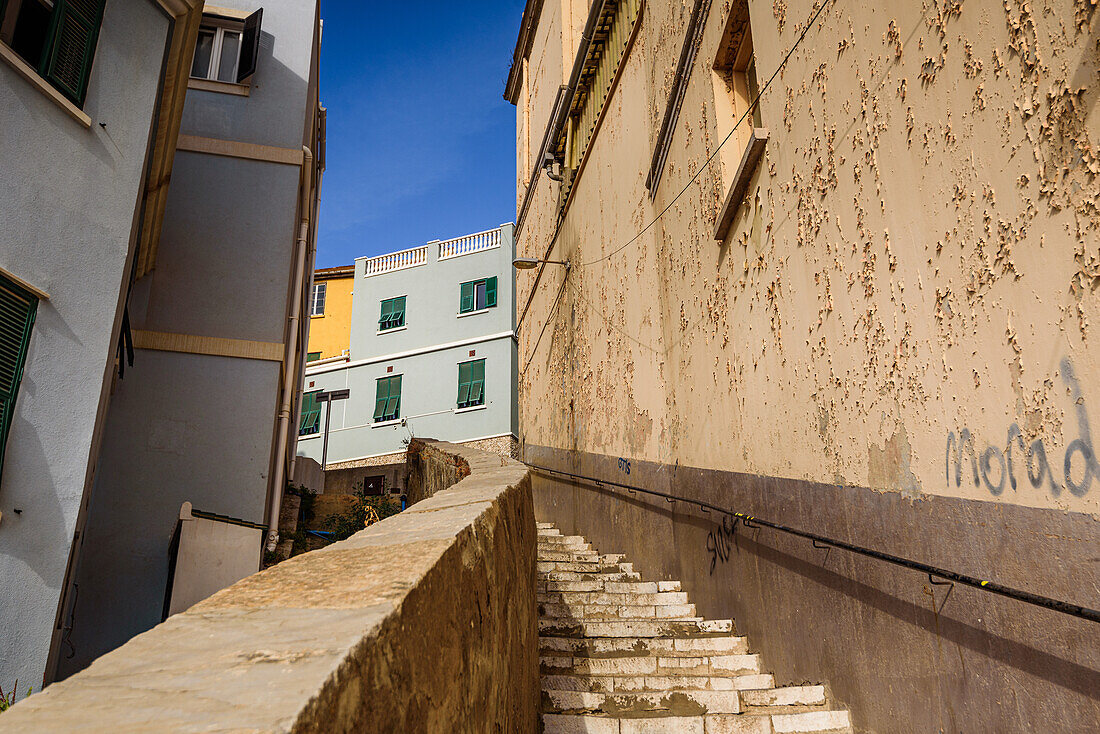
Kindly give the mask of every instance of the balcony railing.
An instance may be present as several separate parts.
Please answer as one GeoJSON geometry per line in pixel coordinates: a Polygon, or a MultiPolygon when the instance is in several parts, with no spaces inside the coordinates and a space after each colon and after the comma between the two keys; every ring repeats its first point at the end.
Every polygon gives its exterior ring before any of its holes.
{"type": "Polygon", "coordinates": [[[367,277],[427,264],[427,245],[371,258],[365,261],[365,273],[367,277]]]}
{"type": "Polygon", "coordinates": [[[497,228],[444,241],[438,242],[438,259],[443,260],[499,247],[501,243],[501,228],[497,228]]]}

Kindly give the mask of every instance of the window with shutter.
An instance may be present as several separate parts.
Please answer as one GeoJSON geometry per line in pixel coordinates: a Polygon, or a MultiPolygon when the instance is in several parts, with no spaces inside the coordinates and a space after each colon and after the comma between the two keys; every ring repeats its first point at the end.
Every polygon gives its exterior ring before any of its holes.
{"type": "Polygon", "coordinates": [[[0,41],[10,46],[50,84],[78,106],[83,106],[100,27],[105,0],[10,0],[0,4],[0,41]]]}
{"type": "Polygon", "coordinates": [[[15,283],[0,276],[0,472],[2,472],[4,451],[13,416],[31,332],[37,309],[38,299],[15,283]]]}
{"type": "Polygon", "coordinates": [[[405,322],[405,306],[406,296],[396,297],[397,298],[386,299],[381,301],[381,312],[379,322],[379,331],[384,331],[404,326],[405,322]]]}
{"type": "Polygon", "coordinates": [[[497,279],[495,276],[490,278],[461,283],[460,313],[467,313],[497,306],[497,279]]]}
{"type": "Polygon", "coordinates": [[[319,433],[319,421],[321,409],[321,405],[316,398],[320,391],[311,391],[303,394],[302,398],[300,432],[300,435],[309,435],[319,433]]]}
{"type": "Polygon", "coordinates": [[[457,406],[459,409],[484,405],[484,377],[485,359],[463,362],[459,364],[459,386],[457,406]]]}
{"type": "Polygon", "coordinates": [[[394,376],[379,378],[376,382],[376,405],[374,413],[374,422],[394,420],[400,415],[401,375],[394,376]]]}

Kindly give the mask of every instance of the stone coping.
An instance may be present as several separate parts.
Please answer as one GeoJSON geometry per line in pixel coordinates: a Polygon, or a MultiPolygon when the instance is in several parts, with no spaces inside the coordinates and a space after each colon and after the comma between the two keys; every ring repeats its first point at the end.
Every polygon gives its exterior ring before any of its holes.
{"type": "Polygon", "coordinates": [[[329,547],[298,556],[239,581],[98,659],[85,670],[30,697],[0,715],[0,732],[166,732],[535,730],[538,706],[537,631],[534,585],[535,529],[527,467],[501,456],[434,441],[440,451],[463,456],[472,475],[399,513],[329,547]]]}

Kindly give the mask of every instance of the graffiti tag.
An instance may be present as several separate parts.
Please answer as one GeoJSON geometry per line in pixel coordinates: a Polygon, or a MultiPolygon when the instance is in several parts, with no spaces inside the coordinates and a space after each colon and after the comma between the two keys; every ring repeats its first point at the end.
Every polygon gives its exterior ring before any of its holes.
{"type": "Polygon", "coordinates": [[[728,516],[723,516],[722,522],[709,532],[706,541],[706,547],[712,557],[709,572],[712,576],[717,564],[720,560],[723,564],[729,560],[734,535],[736,530],[737,520],[728,516]]]}
{"type": "MultiPolygon", "coordinates": [[[[946,480],[950,485],[953,464],[955,486],[961,486],[965,459],[968,459],[975,487],[983,485],[994,496],[1002,495],[1008,485],[1014,492],[1017,488],[1017,460],[1022,460],[1030,484],[1037,489],[1045,487],[1055,498],[1061,494],[1063,484],[1055,479],[1046,448],[1041,439],[1036,439],[1028,445],[1018,424],[1014,423],[1008,428],[1005,449],[989,444],[979,451],[968,428],[962,428],[957,437],[954,431],[948,431],[946,446],[946,480]]],[[[1068,444],[1063,457],[1062,468],[1065,486],[1073,496],[1082,497],[1089,491],[1094,479],[1100,480],[1100,466],[1093,447],[1088,417],[1081,388],[1069,359],[1064,357],[1061,363],[1061,376],[1071,394],[1079,437],[1068,444]],[[1075,456],[1083,466],[1084,473],[1078,480],[1072,473],[1075,456]]]]}
{"type": "Polygon", "coordinates": [[[618,460],[618,469],[628,475],[630,474],[630,461],[624,458],[620,457],[618,460]]]}

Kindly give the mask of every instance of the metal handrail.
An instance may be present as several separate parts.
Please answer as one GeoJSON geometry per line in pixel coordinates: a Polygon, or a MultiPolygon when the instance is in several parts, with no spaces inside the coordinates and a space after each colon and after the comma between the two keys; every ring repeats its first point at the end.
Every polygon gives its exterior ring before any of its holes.
{"type": "Polygon", "coordinates": [[[731,510],[700,500],[686,498],[633,485],[573,473],[533,464],[526,464],[531,469],[549,474],[556,474],[602,486],[607,485],[664,498],[670,502],[682,502],[700,507],[705,513],[712,511],[729,516],[750,529],[758,524],[819,543],[838,548],[928,574],[930,580],[934,577],[941,578],[1094,622],[1100,623],[1100,611],[1005,586],[992,581],[977,578],[909,559],[793,528],[774,522],[731,510]]]}

